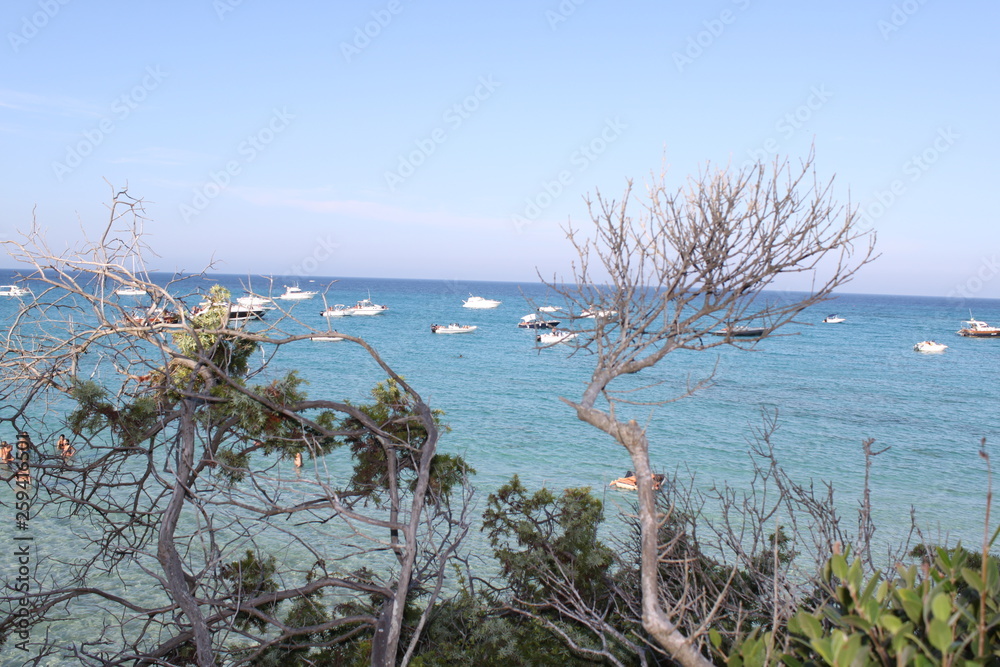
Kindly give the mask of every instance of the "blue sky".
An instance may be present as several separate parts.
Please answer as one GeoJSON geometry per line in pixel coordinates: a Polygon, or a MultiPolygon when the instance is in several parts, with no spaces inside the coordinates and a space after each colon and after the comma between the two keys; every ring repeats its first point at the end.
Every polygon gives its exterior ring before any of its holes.
{"type": "Polygon", "coordinates": [[[147,200],[156,269],[199,270],[214,257],[221,272],[528,281],[541,272],[565,275],[573,256],[561,226],[588,223],[582,197],[596,190],[617,197],[630,177],[640,185],[666,164],[669,183],[678,184],[706,163],[740,165],[752,156],[802,158],[814,143],[820,174],[835,177],[840,198],[853,197],[878,233],[882,258],[860,274],[847,292],[1000,297],[1000,238],[993,199],[1000,142],[997,126],[1000,5],[983,0],[970,2],[846,0],[835,4],[731,0],[697,3],[576,1],[473,3],[398,0],[346,3],[183,0],[173,3],[62,0],[6,1],[0,11],[2,73],[0,103],[2,235],[7,238],[30,223],[33,208],[56,248],[102,226],[111,183],[147,200]]]}

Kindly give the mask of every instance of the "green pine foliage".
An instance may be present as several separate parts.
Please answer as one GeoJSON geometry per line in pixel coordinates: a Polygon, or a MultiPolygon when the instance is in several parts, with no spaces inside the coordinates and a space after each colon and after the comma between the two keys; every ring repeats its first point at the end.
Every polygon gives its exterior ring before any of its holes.
{"type": "Polygon", "coordinates": [[[586,598],[591,599],[607,594],[605,574],[614,562],[614,552],[597,539],[597,532],[603,517],[603,505],[585,488],[565,489],[560,497],[545,488],[530,494],[515,474],[510,482],[488,497],[483,526],[503,574],[517,599],[538,603],[553,594],[553,583],[565,581],[586,598]]]}

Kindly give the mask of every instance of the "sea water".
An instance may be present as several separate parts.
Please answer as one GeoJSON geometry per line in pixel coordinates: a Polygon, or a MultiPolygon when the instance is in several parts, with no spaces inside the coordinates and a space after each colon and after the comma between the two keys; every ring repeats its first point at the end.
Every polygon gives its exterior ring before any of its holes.
{"type": "MultiPolygon", "coordinates": [[[[724,484],[745,490],[754,478],[747,450],[766,416],[775,417],[778,428],[772,439],[779,463],[800,484],[831,485],[847,526],[855,523],[866,468],[861,442],[873,437],[875,450],[889,448],[873,460],[870,487],[878,540],[889,545],[905,538],[912,514],[930,537],[975,546],[982,540],[988,482],[986,463],[979,455],[981,439],[992,454],[1000,437],[999,340],[966,339],[955,334],[971,308],[978,319],[1000,324],[1000,301],[844,294],[803,313],[778,336],[739,348],[671,352],[658,366],[621,381],[625,389],[648,383],[643,399],[666,400],[684,395],[689,382],[712,376],[711,385],[664,406],[625,409],[647,427],[654,469],[692,477],[700,488],[724,484]],[[914,343],[929,338],[950,346],[943,354],[923,354],[913,351],[914,343]],[[821,320],[835,310],[846,322],[826,325],[821,320]]],[[[294,334],[333,329],[362,338],[434,408],[442,410],[450,430],[441,437],[440,451],[462,455],[477,472],[473,479],[481,510],[486,496],[516,474],[529,489],[589,486],[613,507],[629,503],[628,493],[608,490],[608,483],[632,467],[626,451],[608,436],[581,422],[563,399],[578,401],[594,367],[594,357],[564,344],[538,350],[533,330],[518,329],[517,322],[535,306],[564,304],[541,283],[400,280],[367,278],[314,279],[298,285],[325,295],[302,301],[278,301],[294,317],[280,325],[294,334]],[[324,302],[350,304],[367,297],[390,310],[371,317],[323,318],[324,302]],[[434,335],[429,326],[454,322],[478,326],[472,334],[434,335]],[[495,310],[466,309],[462,304],[471,294],[503,301],[495,310]]],[[[310,397],[361,402],[386,375],[364,350],[350,343],[303,341],[280,348],[267,372],[272,377],[293,369],[307,380],[310,397]]],[[[217,275],[185,287],[199,292],[218,282],[240,297],[247,286],[247,277],[217,275]]],[[[21,302],[0,298],[0,316],[9,324],[21,302]]],[[[262,330],[277,316],[273,311],[262,323],[248,325],[262,330]]],[[[268,292],[261,278],[254,281],[254,292],[268,292]]],[[[0,272],[0,283],[12,282],[9,272],[0,272]]],[[[482,546],[482,537],[474,536],[469,544],[482,546]]],[[[0,435],[13,443],[14,432],[0,435]]],[[[134,297],[138,309],[145,297],[134,297]]]]}

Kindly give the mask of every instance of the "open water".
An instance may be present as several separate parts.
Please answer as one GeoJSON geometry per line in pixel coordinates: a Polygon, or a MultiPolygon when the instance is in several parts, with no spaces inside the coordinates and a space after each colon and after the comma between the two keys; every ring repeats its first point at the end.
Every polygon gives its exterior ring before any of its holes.
{"type": "MultiPolygon", "coordinates": [[[[979,451],[981,438],[993,454],[1000,439],[1000,340],[966,339],[954,333],[971,308],[978,319],[1000,324],[1000,301],[845,294],[815,310],[803,312],[788,334],[761,342],[749,351],[723,347],[711,352],[676,352],[637,379],[661,383],[644,398],[666,399],[683,393],[687,381],[715,371],[714,383],[694,395],[655,409],[636,410],[635,416],[647,422],[655,468],[694,476],[700,487],[722,482],[744,489],[752,479],[747,444],[765,413],[776,413],[779,428],[773,440],[780,463],[798,483],[831,483],[847,523],[854,524],[864,476],[863,439],[875,438],[875,449],[890,448],[875,459],[872,475],[872,498],[879,539],[892,544],[908,531],[911,510],[932,537],[978,545],[982,538],[988,479],[979,451]],[[929,338],[950,346],[943,354],[914,353],[913,344],[929,338]],[[820,323],[832,311],[846,318],[843,324],[820,323]]],[[[538,305],[560,305],[541,284],[343,278],[329,286],[326,302],[350,305],[366,296],[390,309],[379,316],[330,319],[333,328],[365,339],[435,408],[443,410],[451,431],[442,437],[441,451],[461,454],[477,471],[474,480],[480,500],[516,473],[529,488],[590,486],[606,499],[627,501],[627,492],[608,491],[608,482],[632,467],[625,451],[606,436],[579,421],[559,397],[578,399],[593,367],[593,358],[564,346],[537,350],[533,332],[515,327],[520,317],[530,312],[526,297],[538,305]],[[430,324],[476,324],[474,334],[432,335],[430,324]],[[470,294],[503,300],[497,309],[474,310],[461,307],[470,294]]],[[[311,396],[362,401],[384,375],[364,351],[349,343],[302,342],[282,349],[272,364],[274,373],[295,369],[308,380],[311,396]]],[[[321,298],[294,303],[292,330],[327,329],[321,298]]],[[[246,279],[225,275],[212,278],[240,296],[246,279]]],[[[2,298],[0,315],[7,323],[17,310],[18,300],[2,298]]],[[[330,278],[300,283],[303,289],[326,289],[330,278]]],[[[0,272],[0,282],[9,282],[9,272],[0,272]]],[[[267,291],[261,281],[255,281],[256,291],[267,291]]]]}
{"type": "MultiPolygon", "coordinates": [[[[725,480],[736,487],[749,482],[748,440],[762,423],[762,412],[777,413],[779,429],[774,439],[779,460],[797,482],[830,482],[847,511],[854,513],[864,478],[863,439],[875,438],[875,449],[891,447],[874,461],[872,499],[887,532],[895,523],[907,528],[911,505],[924,525],[977,544],[981,537],[988,477],[978,451],[983,437],[990,452],[1000,440],[1000,340],[967,339],[954,333],[970,312],[990,323],[1000,323],[1000,300],[983,300],[846,294],[798,317],[801,323],[782,330],[790,334],[762,341],[749,351],[726,347],[704,352],[675,352],[636,380],[662,383],[643,398],[665,399],[682,394],[688,380],[704,377],[715,368],[714,383],[694,395],[655,409],[636,410],[635,416],[648,423],[654,466],[663,471],[691,471],[704,486],[725,480]],[[941,354],[914,353],[912,344],[929,338],[950,346],[941,354]],[[822,318],[835,311],[847,321],[823,325],[822,318]]],[[[593,367],[593,358],[562,345],[538,350],[532,332],[515,325],[535,305],[562,305],[540,283],[518,283],[341,278],[302,282],[302,289],[327,291],[326,302],[349,304],[366,297],[390,307],[388,313],[366,317],[323,318],[321,296],[300,302],[280,301],[301,323],[282,322],[284,329],[299,332],[330,327],[363,338],[435,408],[442,409],[450,429],[440,448],[463,455],[477,471],[474,482],[485,494],[517,474],[530,486],[589,486],[601,490],[632,466],[624,449],[581,421],[559,398],[578,399],[593,367]],[[434,335],[429,326],[454,322],[478,326],[472,334],[434,335]],[[472,294],[503,301],[498,308],[486,310],[464,309],[461,302],[472,294]]],[[[310,395],[361,401],[384,375],[364,351],[349,343],[302,342],[282,349],[272,365],[274,373],[295,369],[310,382],[310,395]]],[[[185,283],[188,290],[220,283],[237,296],[244,294],[247,277],[219,275],[200,283],[185,283]]],[[[17,299],[0,298],[0,316],[7,320],[17,311],[17,299]]],[[[254,291],[267,292],[266,282],[255,278],[254,291]]],[[[7,282],[10,272],[0,271],[0,282],[7,282]]]]}

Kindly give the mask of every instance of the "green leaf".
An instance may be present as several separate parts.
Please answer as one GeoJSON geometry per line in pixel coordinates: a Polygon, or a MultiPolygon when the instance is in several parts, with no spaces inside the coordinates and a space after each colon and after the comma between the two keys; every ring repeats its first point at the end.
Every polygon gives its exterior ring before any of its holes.
{"type": "Polygon", "coordinates": [[[867,634],[872,628],[872,623],[858,615],[849,614],[841,617],[841,622],[852,628],[858,629],[867,634]]]}
{"type": "MultiPolygon", "coordinates": [[[[804,611],[800,611],[795,615],[793,619],[798,627],[797,631],[804,635],[810,639],[817,639],[823,636],[823,629],[820,620],[814,616],[804,611]]],[[[796,632],[792,627],[790,622],[789,629],[796,632]]]]}
{"type": "Polygon", "coordinates": [[[810,642],[810,646],[829,664],[834,664],[833,645],[832,637],[814,639],[810,642]]]}
{"type": "Polygon", "coordinates": [[[897,595],[904,611],[909,619],[915,623],[920,623],[922,618],[923,606],[921,599],[915,591],[908,589],[897,589],[897,595]]]}
{"type": "Polygon", "coordinates": [[[865,603],[873,597],[876,588],[881,583],[879,577],[872,577],[859,596],[859,603],[865,603]]]}
{"type": "Polygon", "coordinates": [[[855,662],[862,648],[861,643],[862,639],[862,635],[858,634],[852,634],[846,642],[838,648],[835,663],[838,667],[851,667],[855,662]]]}
{"type": "Polygon", "coordinates": [[[939,593],[933,598],[932,607],[933,616],[937,619],[947,621],[952,612],[952,601],[950,595],[943,593],[939,593]]]}
{"type": "Polygon", "coordinates": [[[951,627],[944,621],[938,618],[933,618],[927,628],[927,636],[932,645],[938,650],[944,653],[952,643],[953,637],[951,627]]]}
{"type": "Polygon", "coordinates": [[[719,632],[715,628],[709,629],[709,635],[710,641],[714,648],[720,649],[722,642],[722,638],[719,632]]]}
{"type": "Polygon", "coordinates": [[[892,634],[897,634],[903,625],[903,621],[898,617],[888,612],[879,618],[879,625],[892,634]]]}
{"type": "Polygon", "coordinates": [[[996,593],[1000,587],[1000,571],[998,571],[998,566],[996,560],[990,557],[987,564],[987,581],[988,589],[993,592],[996,593]]]}
{"type": "Polygon", "coordinates": [[[833,574],[842,581],[847,579],[848,573],[848,565],[846,559],[843,555],[838,554],[831,557],[830,563],[831,565],[833,574]]]}
{"type": "Polygon", "coordinates": [[[980,572],[966,568],[962,568],[961,573],[963,578],[970,587],[980,594],[984,591],[984,583],[982,578],[980,572]]]}

